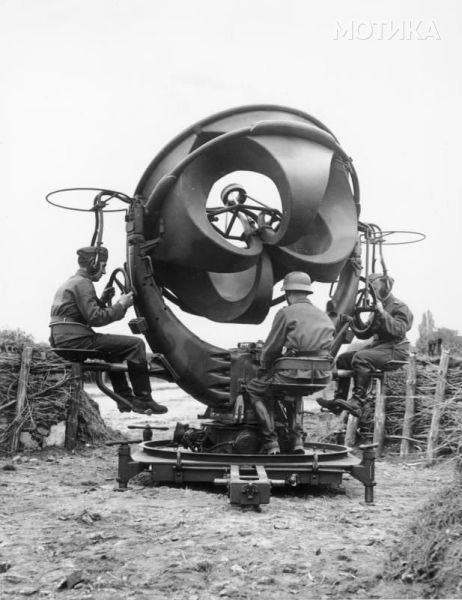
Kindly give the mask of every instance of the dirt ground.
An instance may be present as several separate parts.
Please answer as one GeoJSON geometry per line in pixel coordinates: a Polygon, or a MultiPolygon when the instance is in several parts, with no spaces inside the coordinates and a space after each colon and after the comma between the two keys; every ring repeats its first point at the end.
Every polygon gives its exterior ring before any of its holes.
{"type": "MultiPolygon", "coordinates": [[[[416,457],[405,462],[394,459],[377,461],[375,505],[365,505],[363,485],[348,476],[344,478],[345,495],[322,491],[279,491],[259,510],[230,506],[224,490],[179,488],[152,485],[146,473],[131,481],[127,492],[114,491],[117,472],[117,447],[85,446],[73,453],[54,448],[22,455],[0,462],[0,598],[45,597],[49,598],[110,600],[126,598],[144,599],[209,600],[224,598],[261,599],[410,598],[425,597],[422,589],[399,581],[390,583],[382,579],[384,561],[417,510],[428,497],[452,479],[452,467],[447,463],[437,468],[425,468],[416,457]]],[[[173,428],[177,421],[191,422],[202,409],[202,405],[166,388],[155,396],[160,401],[170,397],[170,412],[151,421],[173,428]]],[[[117,428],[123,423],[140,423],[139,417],[132,415],[120,417],[108,400],[96,396],[105,420],[117,428]]],[[[162,439],[170,436],[169,432],[161,432],[162,439]]],[[[132,438],[140,436],[136,430],[131,432],[132,438]]]]}

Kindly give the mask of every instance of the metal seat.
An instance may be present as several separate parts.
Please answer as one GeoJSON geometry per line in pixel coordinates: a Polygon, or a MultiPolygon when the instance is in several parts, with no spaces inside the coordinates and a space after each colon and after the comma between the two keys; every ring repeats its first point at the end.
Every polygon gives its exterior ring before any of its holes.
{"type": "Polygon", "coordinates": [[[104,355],[100,352],[96,350],[90,349],[61,348],[60,348],[51,347],[51,350],[66,361],[82,364],[89,359],[93,359],[104,360],[104,355]]]}
{"type": "Polygon", "coordinates": [[[332,371],[333,360],[328,357],[282,357],[275,360],[272,366],[273,373],[280,371],[294,370],[303,371],[310,371],[312,374],[310,378],[303,378],[302,382],[298,383],[270,383],[269,390],[273,395],[296,396],[310,395],[325,388],[331,380],[330,374],[325,377],[315,377],[315,374],[320,371],[332,371]]]}
{"type": "MultiPolygon", "coordinates": [[[[384,373],[396,370],[408,364],[408,361],[404,360],[390,360],[384,364],[381,368],[377,368],[371,371],[371,377],[383,377],[384,373]]],[[[336,369],[333,373],[335,378],[349,378],[353,377],[354,373],[353,369],[336,369]]]]}
{"type": "Polygon", "coordinates": [[[394,371],[408,364],[408,361],[398,360],[391,360],[387,362],[379,369],[378,368],[371,372],[371,375],[374,377],[383,378],[384,373],[394,371]]]}
{"type": "Polygon", "coordinates": [[[386,363],[383,366],[381,370],[386,371],[392,371],[400,368],[408,364],[410,362],[406,360],[391,360],[386,363]]]}

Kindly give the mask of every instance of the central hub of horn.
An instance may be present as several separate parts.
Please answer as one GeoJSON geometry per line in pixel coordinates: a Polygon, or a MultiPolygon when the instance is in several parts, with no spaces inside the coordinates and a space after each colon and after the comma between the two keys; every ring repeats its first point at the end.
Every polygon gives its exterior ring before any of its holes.
{"type": "Polygon", "coordinates": [[[244,187],[238,184],[229,184],[222,190],[220,196],[224,205],[227,206],[233,206],[245,203],[247,197],[247,193],[244,187]]]}
{"type": "Polygon", "coordinates": [[[258,172],[242,171],[238,171],[228,174],[215,181],[208,195],[206,206],[207,217],[214,230],[234,246],[242,248],[249,248],[252,241],[265,235],[265,231],[270,230],[274,233],[278,230],[282,217],[282,211],[281,198],[276,185],[269,177],[258,172]],[[236,183],[235,177],[240,179],[242,183],[236,183]]]}

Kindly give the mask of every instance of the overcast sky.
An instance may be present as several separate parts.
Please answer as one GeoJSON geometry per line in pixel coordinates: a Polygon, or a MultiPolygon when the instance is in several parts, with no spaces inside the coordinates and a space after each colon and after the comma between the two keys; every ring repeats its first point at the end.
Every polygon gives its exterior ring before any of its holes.
{"type": "MultiPolygon", "coordinates": [[[[281,104],[303,110],[319,118],[336,134],[346,152],[353,158],[361,185],[362,220],[379,224],[383,229],[413,230],[427,234],[425,243],[390,247],[386,255],[389,271],[396,278],[395,294],[409,304],[416,317],[411,339],[415,340],[423,311],[431,309],[437,325],[462,331],[461,290],[459,262],[462,231],[462,146],[461,3],[454,0],[363,1],[259,0],[0,0],[0,54],[2,90],[0,96],[0,170],[2,199],[0,328],[21,328],[40,341],[47,340],[49,307],[56,287],[75,270],[75,248],[89,243],[94,226],[91,215],[55,209],[45,202],[45,193],[58,188],[77,186],[108,187],[131,195],[149,162],[172,137],[201,118],[230,107],[258,103],[281,104]]],[[[200,319],[186,319],[200,336],[221,346],[265,336],[271,319],[258,327],[215,326],[200,319]]],[[[109,269],[122,265],[125,256],[124,219],[117,213],[108,217],[104,241],[111,251],[109,269]]],[[[109,326],[106,331],[129,332],[125,321],[109,326]]]]}

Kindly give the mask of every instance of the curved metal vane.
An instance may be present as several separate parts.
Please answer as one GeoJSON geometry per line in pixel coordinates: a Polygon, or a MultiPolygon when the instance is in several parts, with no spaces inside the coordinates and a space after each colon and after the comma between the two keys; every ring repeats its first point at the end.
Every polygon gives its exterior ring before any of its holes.
{"type": "Polygon", "coordinates": [[[289,270],[298,269],[308,272],[314,280],[332,282],[338,277],[356,243],[358,206],[357,189],[351,189],[350,180],[353,173],[351,162],[334,137],[321,123],[302,113],[278,107],[249,107],[218,115],[189,129],[166,147],[147,169],[136,191],[146,209],[144,229],[146,239],[158,239],[150,254],[158,284],[170,291],[184,310],[221,322],[259,323],[266,317],[271,300],[272,288],[289,270]],[[237,171],[248,171],[267,176],[275,185],[280,197],[282,211],[265,206],[265,199],[251,199],[243,189],[237,201],[225,199],[222,206],[206,206],[212,186],[223,176],[237,171]],[[218,215],[229,214],[231,225],[239,224],[241,235],[233,235],[232,226],[222,231],[216,224],[218,215]]]}

